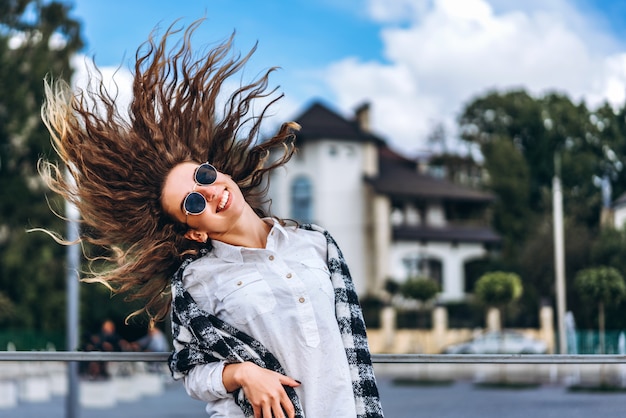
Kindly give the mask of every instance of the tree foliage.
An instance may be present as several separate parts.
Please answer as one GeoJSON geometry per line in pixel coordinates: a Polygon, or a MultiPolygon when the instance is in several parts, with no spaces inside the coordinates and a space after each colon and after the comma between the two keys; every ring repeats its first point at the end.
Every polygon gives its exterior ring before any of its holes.
{"type": "Polygon", "coordinates": [[[412,277],[402,284],[400,288],[400,291],[404,297],[425,303],[433,299],[440,290],[437,282],[429,278],[421,277],[412,277]]]}
{"type": "Polygon", "coordinates": [[[600,353],[605,353],[605,307],[615,305],[621,301],[626,297],[626,286],[622,274],[616,269],[612,267],[602,266],[597,267],[587,268],[577,272],[574,284],[576,289],[583,300],[589,303],[596,304],[598,308],[598,326],[600,334],[600,353]]]}
{"type": "MultiPolygon", "coordinates": [[[[616,193],[623,192],[624,135],[618,115],[605,105],[594,111],[588,109],[584,103],[575,104],[566,96],[554,93],[535,99],[522,90],[504,93],[493,92],[470,103],[458,119],[463,139],[479,145],[484,157],[492,187],[497,188],[503,167],[512,162],[511,170],[518,176],[506,176],[511,183],[497,190],[503,200],[509,196],[502,194],[506,191],[522,191],[517,203],[524,205],[523,209],[539,215],[549,212],[552,179],[555,174],[555,155],[561,155],[562,166],[560,175],[562,179],[566,212],[575,222],[593,226],[598,224],[601,195],[593,180],[608,177],[616,193]]],[[[506,222],[500,222],[500,231],[509,235],[506,222]]],[[[503,216],[509,211],[501,210],[495,217],[503,216]]],[[[517,225],[510,228],[515,232],[517,225]]]]}
{"type": "Polygon", "coordinates": [[[540,304],[554,299],[554,275],[552,193],[552,178],[558,174],[562,184],[564,215],[568,304],[575,311],[583,307],[572,306],[577,297],[572,286],[574,272],[592,264],[592,258],[611,257],[610,266],[622,266],[616,255],[609,256],[602,241],[611,237],[603,232],[600,223],[603,201],[602,182],[609,182],[613,200],[626,191],[626,127],[626,108],[617,110],[605,103],[593,110],[583,102],[576,103],[563,94],[552,92],[535,98],[523,90],[501,92],[492,91],[471,101],[464,109],[459,118],[459,126],[463,140],[480,148],[487,174],[485,186],[497,196],[493,212],[493,226],[503,237],[502,262],[506,270],[518,272],[524,279],[523,311],[525,316],[538,310],[540,304]]]}
{"type": "Polygon", "coordinates": [[[412,300],[416,300],[420,302],[417,311],[417,315],[418,326],[425,327],[426,323],[425,318],[419,314],[429,311],[429,306],[426,304],[435,297],[440,290],[438,283],[434,280],[428,277],[418,276],[410,277],[399,287],[400,293],[406,298],[412,300]]]}
{"type": "MultiPolygon", "coordinates": [[[[40,156],[52,157],[49,135],[39,117],[43,98],[43,81],[46,76],[69,80],[71,74],[70,57],[83,46],[79,23],[69,16],[70,9],[68,5],[55,1],[0,0],[0,288],[4,294],[0,301],[5,306],[1,310],[6,313],[0,316],[0,327],[18,327],[39,330],[63,330],[65,305],[64,290],[64,248],[42,234],[26,233],[27,228],[43,227],[63,232],[63,223],[49,210],[44,187],[37,174],[36,165],[40,156]]],[[[63,204],[51,196],[51,206],[62,210],[63,204]]]]}
{"type": "Polygon", "coordinates": [[[612,267],[601,266],[584,269],[580,271],[576,274],[575,287],[583,299],[592,303],[601,303],[605,305],[610,305],[620,302],[626,295],[626,286],[622,274],[616,269],[612,267]]]}
{"type": "Polygon", "coordinates": [[[502,307],[520,298],[523,292],[523,287],[519,275],[508,272],[498,271],[487,273],[482,276],[476,283],[474,292],[476,297],[487,306],[498,307],[502,307]]]}

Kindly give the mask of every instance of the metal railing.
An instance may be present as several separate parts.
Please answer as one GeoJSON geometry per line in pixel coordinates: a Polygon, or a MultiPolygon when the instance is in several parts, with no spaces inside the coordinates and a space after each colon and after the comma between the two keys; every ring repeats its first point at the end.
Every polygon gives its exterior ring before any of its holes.
{"type": "MultiPolygon", "coordinates": [[[[473,364],[609,364],[626,364],[626,355],[603,355],[537,354],[506,354],[488,355],[466,354],[459,355],[439,354],[372,354],[372,363],[437,363],[448,364],[452,363],[473,364]]],[[[170,353],[106,352],[58,351],[1,351],[0,356],[0,362],[7,361],[50,361],[73,362],[105,361],[118,362],[166,362],[170,353]]]]}
{"type": "MultiPolygon", "coordinates": [[[[626,355],[593,355],[547,354],[543,355],[531,354],[520,355],[516,354],[481,355],[475,354],[450,355],[445,354],[372,354],[372,363],[383,364],[527,364],[546,364],[550,365],[565,364],[626,364],[626,355]]],[[[78,363],[103,361],[108,362],[166,362],[170,353],[166,352],[157,353],[133,352],[111,352],[53,351],[0,351],[0,368],[2,363],[17,362],[67,362],[68,388],[65,405],[65,418],[78,418],[80,409],[79,400],[78,363]]]]}

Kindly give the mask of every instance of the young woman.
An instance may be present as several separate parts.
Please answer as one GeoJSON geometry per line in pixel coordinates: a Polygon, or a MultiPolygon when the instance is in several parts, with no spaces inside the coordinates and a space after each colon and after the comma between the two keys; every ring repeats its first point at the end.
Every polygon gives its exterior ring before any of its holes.
{"type": "Polygon", "coordinates": [[[190,396],[206,401],[210,417],[382,417],[382,412],[370,359],[363,320],[349,272],[337,244],[325,230],[313,225],[295,225],[267,215],[264,209],[268,172],[286,163],[292,155],[294,123],[285,124],[273,138],[258,142],[260,126],[269,105],[258,115],[250,114],[254,101],[274,96],[267,90],[269,71],[258,79],[233,91],[221,110],[217,106],[225,81],[240,71],[254,50],[244,57],[231,56],[231,39],[200,56],[193,55],[189,42],[200,22],[192,24],[171,51],[167,45],[180,31],[170,28],[159,42],[151,38],[137,51],[134,69],[133,98],[127,115],[122,113],[99,79],[97,89],[71,92],[63,82],[46,82],[46,101],[42,113],[56,149],[72,180],[55,164],[43,161],[40,169],[51,188],[78,206],[82,216],[82,240],[108,249],[113,268],[92,273],[89,280],[101,282],[117,292],[128,292],[132,298],[146,299],[145,310],[152,320],[161,320],[172,306],[174,348],[169,364],[175,378],[181,378],[190,396]]]}

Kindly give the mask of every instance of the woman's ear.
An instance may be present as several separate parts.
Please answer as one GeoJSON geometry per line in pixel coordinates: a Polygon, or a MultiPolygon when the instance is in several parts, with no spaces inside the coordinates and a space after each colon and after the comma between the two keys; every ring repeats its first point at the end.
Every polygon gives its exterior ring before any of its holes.
{"type": "Polygon", "coordinates": [[[208,240],[208,234],[205,232],[201,232],[197,230],[193,229],[189,229],[184,235],[185,238],[189,240],[198,242],[202,243],[206,243],[208,240]]]}

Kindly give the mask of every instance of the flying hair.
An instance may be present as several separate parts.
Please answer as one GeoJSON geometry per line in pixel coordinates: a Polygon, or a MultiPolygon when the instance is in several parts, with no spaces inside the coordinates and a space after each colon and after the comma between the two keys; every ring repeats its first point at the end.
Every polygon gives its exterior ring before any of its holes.
{"type": "MultiPolygon", "coordinates": [[[[85,281],[103,283],[113,292],[126,294],[129,300],[146,300],[145,306],[128,317],[146,312],[152,321],[162,319],[168,312],[170,302],[169,279],[186,253],[198,251],[202,245],[183,238],[188,227],[169,217],[161,207],[160,197],[166,176],[173,167],[184,161],[209,162],[220,171],[229,174],[238,185],[247,201],[260,216],[267,216],[264,210],[270,171],[285,164],[294,153],[294,133],[299,127],[295,122],[285,123],[273,137],[260,141],[260,129],[269,107],[282,97],[274,89],[268,90],[269,76],[276,68],[270,68],[248,84],[242,84],[231,93],[222,107],[218,108],[226,82],[241,71],[257,47],[243,56],[233,53],[234,34],[225,41],[199,55],[193,54],[191,46],[192,36],[203,20],[197,20],[184,29],[171,25],[159,40],[156,31],[136,51],[131,103],[127,109],[120,109],[113,94],[107,89],[97,68],[90,73],[88,87],[73,90],[62,80],[46,80],[44,84],[46,100],[42,108],[42,118],[50,132],[53,146],[62,161],[62,165],[46,160],[39,160],[39,171],[51,189],[75,205],[81,214],[81,241],[103,249],[106,256],[92,257],[85,281]],[[253,104],[260,99],[267,103],[257,116],[253,114],[253,104]],[[95,262],[105,260],[107,268],[94,269],[95,262]]],[[[57,241],[70,244],[57,237],[57,241]]]]}

